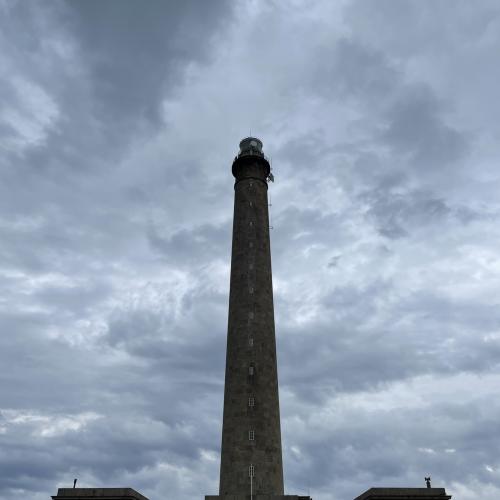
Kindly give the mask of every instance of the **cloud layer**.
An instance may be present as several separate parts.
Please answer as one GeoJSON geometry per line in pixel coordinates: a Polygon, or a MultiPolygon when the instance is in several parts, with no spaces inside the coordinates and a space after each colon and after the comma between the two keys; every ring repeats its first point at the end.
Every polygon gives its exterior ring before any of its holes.
{"type": "Polygon", "coordinates": [[[424,486],[424,475],[461,500],[497,499],[500,493],[499,430],[500,339],[499,178],[498,171],[499,101],[497,97],[500,9],[496,2],[362,1],[334,2],[184,2],[81,1],[40,4],[32,2],[1,2],[0,117],[0,500],[45,499],[78,476],[81,486],[131,486],[153,500],[198,498],[218,491],[218,485],[233,194],[230,164],[241,138],[252,133],[263,139],[277,182],[270,187],[273,263],[286,491],[323,500],[349,500],[372,486],[424,486]]]}

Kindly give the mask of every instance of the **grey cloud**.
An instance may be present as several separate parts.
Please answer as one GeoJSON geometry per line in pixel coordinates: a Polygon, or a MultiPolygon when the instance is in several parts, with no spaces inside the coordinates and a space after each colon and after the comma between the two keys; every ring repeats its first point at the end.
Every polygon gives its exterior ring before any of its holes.
{"type": "MultiPolygon", "coordinates": [[[[21,158],[17,152],[7,157],[18,167],[5,172],[4,186],[23,185],[30,206],[40,186],[55,185],[61,190],[73,190],[75,184],[89,171],[98,176],[110,171],[123,159],[133,140],[153,135],[160,125],[158,115],[161,111],[161,102],[184,77],[183,71],[186,64],[205,61],[210,52],[210,37],[232,12],[222,1],[210,7],[196,4],[152,2],[144,6],[131,1],[101,5],[96,2],[55,3],[45,10],[18,4],[10,9],[9,25],[11,30],[24,34],[26,25],[33,25],[33,32],[23,51],[9,44],[7,54],[11,62],[20,61],[21,73],[48,94],[60,111],[60,116],[55,125],[44,130],[47,136],[42,143],[23,151],[21,158]],[[51,43],[39,43],[45,36],[51,43]]],[[[26,210],[15,198],[6,210],[26,210]]],[[[93,203],[93,195],[89,193],[88,205],[93,203]]],[[[12,197],[6,190],[7,200],[12,197]]]]}
{"type": "Polygon", "coordinates": [[[414,165],[420,169],[432,169],[438,167],[442,169],[450,165],[456,167],[456,163],[462,159],[468,149],[469,137],[447,125],[440,115],[441,107],[436,98],[429,89],[422,86],[408,87],[404,95],[390,106],[387,115],[389,123],[382,136],[398,152],[411,155],[414,165]]]}
{"type": "Polygon", "coordinates": [[[179,422],[170,424],[157,420],[145,419],[130,414],[125,422],[122,415],[117,413],[92,419],[81,428],[45,436],[38,434],[39,426],[37,422],[18,423],[9,425],[10,435],[3,448],[8,454],[2,458],[2,493],[8,495],[17,489],[36,491],[43,487],[51,493],[55,479],[68,483],[75,474],[85,485],[85,476],[91,475],[101,484],[106,484],[125,471],[130,474],[138,473],[141,469],[154,466],[158,460],[167,461],[180,466],[191,467],[198,457],[197,448],[192,445],[196,441],[198,446],[203,446],[204,442],[203,432],[196,432],[193,436],[186,423],[179,422]],[[28,458],[19,452],[19,442],[23,442],[33,450],[28,458]],[[16,476],[16,472],[20,467],[27,475],[23,477],[16,476]],[[69,469],[65,476],[60,476],[58,471],[67,469],[69,464],[69,469]],[[171,451],[165,453],[165,446],[171,451]],[[51,454],[46,450],[51,447],[51,454]]]}
{"type": "MultiPolygon", "coordinates": [[[[277,257],[290,252],[294,252],[299,248],[312,242],[319,243],[325,243],[337,238],[338,240],[342,239],[345,230],[343,222],[337,213],[325,213],[318,209],[314,208],[302,208],[294,204],[290,204],[284,209],[274,215],[274,223],[276,228],[272,235],[273,237],[273,252],[277,257]]],[[[275,260],[280,260],[280,256],[275,260]]],[[[279,261],[276,265],[280,265],[279,261]]]]}
{"type": "MultiPolygon", "coordinates": [[[[351,146],[341,151],[340,144],[333,150],[337,155],[335,162],[340,181],[350,184],[357,173],[357,181],[364,184],[367,179],[397,181],[404,186],[410,173],[413,178],[417,174],[420,179],[442,177],[445,172],[459,172],[463,167],[463,161],[470,150],[473,139],[471,132],[458,129],[448,123],[447,115],[451,112],[450,103],[438,98],[434,90],[423,80],[416,83],[408,80],[402,70],[402,66],[388,56],[389,49],[385,47],[376,48],[368,46],[354,36],[350,38],[342,38],[332,47],[322,49],[321,63],[311,79],[311,91],[318,93],[326,99],[334,99],[341,102],[348,101],[354,109],[365,115],[364,120],[350,122],[350,127],[355,133],[351,146]],[[346,153],[356,169],[345,175],[341,166],[346,153]],[[390,158],[380,153],[382,143],[391,149],[394,155],[390,158]],[[368,157],[369,163],[368,168],[358,169],[368,157]]],[[[322,157],[320,164],[325,162],[325,139],[322,148],[315,144],[316,155],[322,157]]],[[[308,142],[300,141],[301,146],[307,150],[308,142]]],[[[329,136],[328,130],[321,135],[329,136]]]]}
{"type": "Polygon", "coordinates": [[[97,304],[103,301],[110,295],[112,288],[110,284],[105,282],[99,283],[98,278],[92,283],[84,283],[71,286],[60,287],[60,286],[49,285],[38,291],[33,294],[33,299],[53,311],[57,311],[62,314],[67,313],[80,317],[89,313],[91,308],[97,304]]]}
{"type": "Polygon", "coordinates": [[[483,436],[492,430],[490,419],[497,409],[486,410],[482,405],[484,401],[479,402],[483,411],[475,416],[478,426],[470,424],[469,416],[464,420],[459,414],[461,405],[444,401],[432,409],[432,424],[429,419],[429,407],[407,409],[401,408],[366,412],[362,410],[347,412],[340,409],[333,426],[328,426],[326,422],[314,422],[325,426],[327,437],[319,442],[313,442],[307,438],[306,427],[294,429],[294,434],[288,439],[301,449],[301,459],[291,460],[288,465],[292,471],[293,483],[303,489],[309,485],[313,494],[328,488],[330,477],[335,477],[340,489],[334,498],[350,498],[373,485],[381,486],[394,485],[423,485],[423,477],[432,471],[435,486],[446,486],[452,475],[459,474],[466,482],[479,475],[486,483],[491,481],[483,465],[493,459],[495,443],[481,442],[483,436]],[[465,448],[457,448],[457,442],[469,442],[465,448]],[[443,423],[447,430],[441,432],[443,423]]]}
{"type": "MultiPolygon", "coordinates": [[[[394,287],[394,283],[374,281],[362,289],[351,287],[335,287],[324,297],[320,313],[321,321],[300,327],[290,324],[282,325],[278,332],[278,344],[280,352],[281,383],[286,389],[315,406],[321,406],[325,399],[336,393],[363,390],[373,390],[388,383],[422,374],[440,374],[461,372],[490,373],[498,368],[499,342],[494,339],[488,340],[487,335],[497,331],[500,319],[493,308],[477,302],[453,301],[436,294],[416,293],[406,296],[394,287]],[[384,329],[368,325],[376,321],[380,314],[388,316],[384,329]],[[389,298],[399,294],[399,302],[391,307],[389,298]]],[[[287,308],[278,297],[277,308],[287,308]]]]}
{"type": "Polygon", "coordinates": [[[436,4],[432,2],[413,0],[402,2],[391,0],[383,0],[375,5],[368,4],[359,0],[355,0],[349,4],[343,12],[345,21],[361,42],[378,49],[390,48],[392,57],[401,62],[424,54],[429,58],[433,56],[450,55],[453,50],[461,50],[465,47],[481,42],[487,34],[489,27],[496,23],[500,15],[498,4],[493,0],[486,0],[479,9],[464,0],[454,3],[452,10],[449,3],[436,4]]]}
{"type": "Polygon", "coordinates": [[[226,22],[230,8],[228,2],[223,1],[210,4],[195,2],[168,2],[155,1],[142,4],[128,0],[124,1],[112,1],[103,5],[98,2],[75,2],[68,4],[69,10],[64,14],[80,44],[84,60],[90,70],[97,104],[96,111],[99,116],[106,116],[106,121],[121,129],[124,120],[137,123],[144,119],[156,122],[160,119],[160,102],[166,88],[182,77],[182,67],[185,61],[199,61],[206,57],[210,46],[210,36],[213,29],[226,22]]]}
{"type": "Polygon", "coordinates": [[[367,202],[370,207],[367,213],[376,223],[379,231],[382,235],[392,239],[408,236],[411,231],[427,225],[439,224],[453,212],[442,199],[434,198],[430,193],[420,192],[410,192],[402,194],[390,194],[382,190],[365,194],[362,199],[367,202]]]}
{"type": "MultiPolygon", "coordinates": [[[[224,334],[208,329],[190,333],[198,338],[207,337],[197,352],[187,344],[172,339],[172,350],[153,353],[159,346],[150,340],[155,331],[152,321],[146,321],[145,316],[131,316],[129,328],[135,328],[135,342],[142,338],[143,346],[152,352],[142,352],[131,345],[131,355],[148,357],[148,364],[105,362],[113,359],[112,351],[98,339],[96,345],[82,349],[77,346],[72,347],[59,340],[50,340],[40,335],[41,328],[50,326],[54,319],[44,315],[13,315],[10,319],[4,314],[0,331],[11,333],[0,337],[2,355],[16,360],[7,377],[2,377],[4,407],[41,415],[45,419],[8,424],[6,438],[2,440],[2,477],[0,490],[6,498],[19,488],[35,492],[45,489],[50,493],[63,474],[79,477],[92,477],[105,484],[124,473],[136,473],[161,461],[192,468],[199,458],[201,448],[218,449],[217,429],[219,417],[210,419],[210,415],[221,408],[224,334]],[[97,412],[98,419],[77,430],[56,430],[54,437],[40,435],[53,421],[86,411],[97,412]],[[207,416],[207,424],[200,422],[198,416],[202,413],[207,416]],[[150,404],[159,397],[164,404],[150,404]],[[217,427],[210,432],[205,425],[217,427]],[[213,406],[211,401],[218,401],[218,406],[213,406]]],[[[128,341],[123,318],[121,323],[112,323],[109,330],[120,329],[121,348],[128,341]]],[[[172,334],[176,335],[181,329],[174,328],[172,334]]],[[[217,318],[217,324],[222,324],[222,318],[217,318]]]]}
{"type": "Polygon", "coordinates": [[[315,66],[317,73],[313,75],[313,85],[318,86],[321,92],[329,96],[334,96],[338,99],[347,98],[361,99],[363,101],[370,101],[375,107],[379,99],[385,100],[389,98],[391,93],[396,89],[401,78],[401,73],[394,68],[382,52],[370,48],[353,39],[347,38],[342,38],[333,47],[323,48],[319,55],[323,64],[315,66]]]}
{"type": "Polygon", "coordinates": [[[496,215],[486,210],[482,211],[461,205],[453,205],[441,198],[436,197],[434,193],[423,190],[394,191],[389,187],[382,184],[379,188],[364,192],[359,197],[360,201],[367,207],[366,215],[369,220],[374,222],[380,234],[390,239],[396,239],[409,236],[412,232],[424,229],[432,230],[438,227],[451,226],[458,226],[496,219],[496,215]]]}
{"type": "Polygon", "coordinates": [[[0,325],[2,333],[0,339],[2,356],[5,364],[10,360],[16,360],[8,371],[2,372],[2,404],[4,408],[37,409],[41,411],[90,405],[92,406],[92,383],[98,375],[97,368],[85,351],[81,351],[57,340],[51,340],[44,334],[56,325],[60,326],[57,319],[46,313],[8,312],[3,311],[0,325]],[[45,391],[50,387],[51,391],[45,391]]]}
{"type": "Polygon", "coordinates": [[[497,311],[497,142],[495,56],[498,44],[498,8],[491,3],[470,7],[467,3],[397,2],[271,6],[267,3],[125,2],[76,2],[2,4],[0,103],[2,144],[0,159],[0,383],[2,398],[0,425],[0,499],[43,498],[78,476],[82,485],[131,485],[151,498],[197,498],[216,491],[221,427],[231,237],[232,187],[230,164],[238,138],[250,128],[263,139],[274,166],[272,247],[287,491],[310,494],[317,500],[353,498],[371,485],[421,485],[426,474],[453,493],[468,489],[469,500],[498,497],[497,473],[499,321],[497,311]]]}
{"type": "Polygon", "coordinates": [[[143,357],[150,363],[157,365],[164,364],[177,373],[186,375],[202,372],[206,374],[220,373],[220,368],[224,358],[224,334],[223,323],[218,315],[214,318],[207,306],[202,306],[195,311],[198,317],[196,322],[188,322],[190,329],[186,332],[185,315],[178,318],[170,318],[147,311],[136,311],[110,319],[107,341],[112,345],[128,351],[133,355],[143,357]],[[217,319],[220,326],[213,329],[213,319],[217,319]]]}
{"type": "Polygon", "coordinates": [[[333,268],[337,267],[341,258],[341,255],[334,255],[330,260],[327,265],[328,268],[333,268]]]}
{"type": "Polygon", "coordinates": [[[190,229],[181,229],[165,237],[159,234],[158,230],[153,224],[149,225],[147,233],[149,242],[153,249],[161,255],[168,261],[180,265],[191,265],[195,264],[200,265],[218,259],[225,258],[226,263],[230,257],[229,252],[231,234],[230,236],[231,224],[228,222],[218,226],[211,224],[207,224],[190,229]]]}

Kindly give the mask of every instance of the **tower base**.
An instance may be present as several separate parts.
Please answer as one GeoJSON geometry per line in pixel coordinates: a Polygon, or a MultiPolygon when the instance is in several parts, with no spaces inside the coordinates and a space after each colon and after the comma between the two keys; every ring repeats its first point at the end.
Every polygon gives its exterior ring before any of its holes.
{"type": "MultiPolygon", "coordinates": [[[[253,495],[251,500],[313,500],[308,496],[285,495],[253,495]]],[[[225,495],[221,496],[217,495],[209,495],[205,496],[205,500],[250,500],[250,495],[225,495]]]]}

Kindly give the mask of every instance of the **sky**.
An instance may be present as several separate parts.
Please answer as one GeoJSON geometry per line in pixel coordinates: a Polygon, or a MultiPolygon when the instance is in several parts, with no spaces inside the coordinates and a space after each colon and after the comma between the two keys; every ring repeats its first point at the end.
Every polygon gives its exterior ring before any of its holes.
{"type": "Polygon", "coordinates": [[[364,0],[86,1],[1,0],[0,11],[0,500],[45,500],[77,478],[81,487],[133,487],[152,500],[190,500],[218,492],[233,200],[231,165],[242,137],[259,136],[272,163],[276,183],[270,185],[271,238],[285,484],[288,494],[310,495],[316,500],[349,500],[375,486],[425,487],[424,476],[459,500],[497,500],[500,496],[500,175],[497,163],[500,151],[500,4],[495,0],[364,0]]]}

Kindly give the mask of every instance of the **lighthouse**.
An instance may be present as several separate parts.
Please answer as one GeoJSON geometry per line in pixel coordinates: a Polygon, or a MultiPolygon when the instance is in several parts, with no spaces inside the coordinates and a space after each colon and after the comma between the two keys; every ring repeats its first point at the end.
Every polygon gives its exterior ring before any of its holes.
{"type": "Polygon", "coordinates": [[[239,151],[232,164],[232,173],[235,179],[234,188],[234,208],[225,381],[219,496],[206,496],[207,500],[222,498],[234,500],[242,498],[284,498],[282,454],[274,314],[268,204],[268,183],[272,178],[269,161],[264,155],[262,142],[253,136],[241,140],[239,151]]]}

